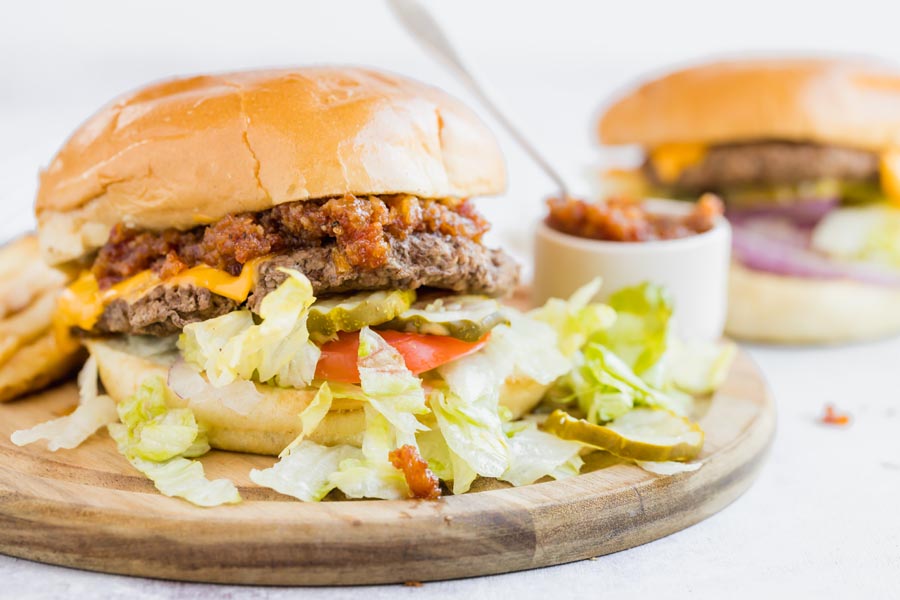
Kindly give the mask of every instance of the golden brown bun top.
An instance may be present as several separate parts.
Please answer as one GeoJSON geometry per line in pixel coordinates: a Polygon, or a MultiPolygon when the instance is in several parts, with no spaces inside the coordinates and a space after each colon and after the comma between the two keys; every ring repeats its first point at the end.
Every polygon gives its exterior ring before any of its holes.
{"type": "Polygon", "coordinates": [[[53,262],[73,259],[103,244],[112,225],[121,221],[146,229],[187,228],[235,213],[263,210],[279,203],[340,195],[406,193],[428,198],[459,197],[498,193],[506,186],[502,154],[494,137],[473,112],[442,91],[396,75],[357,68],[314,67],[193,77],[157,83],[121,98],[101,110],[75,132],[42,175],[36,205],[44,255],[53,262]]]}
{"type": "Polygon", "coordinates": [[[668,143],[700,143],[711,144],[770,139],[804,141],[874,150],[900,146],[900,70],[873,61],[826,59],[771,59],[717,62],[685,69],[646,83],[613,104],[601,118],[598,125],[599,140],[607,144],[637,144],[652,147],[668,143]]]}

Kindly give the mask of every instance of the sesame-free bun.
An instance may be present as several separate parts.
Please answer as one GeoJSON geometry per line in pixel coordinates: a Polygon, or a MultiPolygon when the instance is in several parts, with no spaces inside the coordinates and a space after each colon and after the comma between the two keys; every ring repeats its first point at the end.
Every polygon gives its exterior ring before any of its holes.
{"type": "Polygon", "coordinates": [[[726,333],[732,337],[748,341],[783,344],[831,344],[879,338],[900,332],[900,289],[861,283],[847,280],[825,280],[784,276],[748,269],[737,263],[732,263],[730,275],[728,316],[726,323],[726,333]]]}
{"type": "Polygon", "coordinates": [[[692,143],[715,144],[765,140],[799,141],[851,147],[876,151],[900,145],[900,69],[872,61],[844,59],[786,59],[737,60],[709,63],[684,69],[645,83],[610,106],[598,122],[599,139],[606,144],[638,144],[650,148],[669,143],[692,143]]]}
{"type": "Polygon", "coordinates": [[[261,210],[286,202],[352,194],[406,193],[428,198],[464,197],[501,192],[505,185],[505,169],[498,143],[482,122],[460,102],[435,88],[392,74],[358,68],[308,67],[193,77],[153,84],[112,102],[77,129],[42,174],[36,204],[42,250],[53,264],[75,259],[104,244],[111,226],[119,222],[144,229],[188,228],[236,213],[261,210]]]}
{"type": "MultiPolygon", "coordinates": [[[[261,384],[255,384],[262,397],[250,410],[248,414],[240,414],[221,403],[209,401],[199,403],[181,399],[173,393],[169,399],[176,406],[189,406],[200,424],[206,429],[210,445],[217,449],[277,456],[303,430],[298,416],[314,398],[316,390],[284,388],[261,384]]],[[[166,380],[170,361],[140,356],[129,351],[126,345],[114,339],[105,340],[93,339],[86,342],[89,351],[96,360],[101,381],[107,393],[118,403],[132,395],[146,378],[158,376],[166,380]]],[[[325,445],[348,444],[360,447],[365,426],[365,418],[362,402],[336,398],[329,412],[308,438],[313,441],[325,445]]],[[[515,419],[532,410],[542,397],[548,387],[532,380],[519,377],[509,377],[501,388],[500,403],[510,409],[515,419]]]]}

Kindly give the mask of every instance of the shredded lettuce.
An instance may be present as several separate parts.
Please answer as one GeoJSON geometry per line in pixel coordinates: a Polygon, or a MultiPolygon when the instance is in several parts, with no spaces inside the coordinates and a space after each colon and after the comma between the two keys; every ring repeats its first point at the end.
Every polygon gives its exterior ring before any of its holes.
{"type": "Polygon", "coordinates": [[[237,489],[232,482],[226,479],[208,480],[201,463],[181,456],[177,456],[162,462],[144,459],[132,453],[131,440],[128,429],[125,425],[114,423],[108,426],[109,433],[117,444],[119,450],[136,469],[148,477],[162,494],[171,497],[180,497],[198,506],[209,507],[240,502],[241,499],[237,489]]]}
{"type": "Polygon", "coordinates": [[[200,506],[212,506],[241,501],[238,491],[231,481],[224,479],[210,481],[205,476],[202,464],[189,459],[206,453],[210,448],[204,435],[189,408],[168,408],[166,401],[167,390],[161,378],[151,377],[145,380],[134,395],[118,406],[120,423],[109,423],[108,429],[119,450],[133,466],[152,480],[159,491],[168,496],[180,497],[200,506]]]}
{"type": "Polygon", "coordinates": [[[467,463],[450,449],[439,427],[435,424],[429,431],[421,432],[417,435],[420,454],[428,464],[431,471],[441,480],[447,482],[452,482],[452,491],[455,495],[467,492],[478,475],[467,463]]]}
{"type": "Polygon", "coordinates": [[[452,480],[453,484],[452,490],[453,494],[460,494],[468,491],[478,475],[465,461],[451,450],[449,450],[449,454],[453,476],[452,480]]]}
{"type": "Polygon", "coordinates": [[[259,308],[260,323],[256,325],[249,310],[235,311],[213,319],[186,325],[177,344],[186,361],[204,370],[212,385],[225,386],[236,380],[249,380],[255,377],[261,382],[270,382],[283,387],[304,387],[312,381],[321,350],[310,340],[306,324],[309,308],[315,299],[310,282],[305,276],[295,270],[281,269],[289,276],[276,290],[265,296],[259,308]]]}
{"type": "Polygon", "coordinates": [[[420,455],[428,464],[430,469],[440,480],[448,482],[454,481],[454,473],[451,452],[440,430],[434,422],[434,417],[429,416],[429,430],[418,433],[416,437],[420,455]]]}
{"type": "Polygon", "coordinates": [[[812,239],[812,247],[820,252],[839,259],[870,263],[900,270],[900,208],[886,204],[881,204],[876,206],[853,208],[844,208],[832,211],[814,228],[812,239]]]}
{"type": "Polygon", "coordinates": [[[329,484],[335,486],[349,498],[355,498],[401,499],[409,497],[409,491],[404,474],[386,460],[380,461],[366,459],[348,458],[340,463],[338,470],[332,474],[329,480],[329,484]]]}
{"type": "Polygon", "coordinates": [[[510,460],[508,445],[496,407],[496,397],[484,397],[467,401],[450,391],[434,390],[429,398],[438,426],[450,450],[467,464],[477,474],[489,477],[499,477],[507,468],[510,460]]]}
{"type": "Polygon", "coordinates": [[[359,333],[358,368],[360,376],[360,386],[368,402],[395,427],[398,433],[398,446],[415,442],[415,433],[426,428],[414,416],[428,413],[421,381],[409,371],[402,356],[379,335],[366,326],[359,333]]]}
{"type": "Polygon", "coordinates": [[[525,427],[517,430],[509,437],[510,465],[499,478],[516,486],[528,485],[548,475],[556,480],[579,474],[581,468],[584,463],[579,454],[582,447],[579,443],[561,439],[555,436],[538,430],[532,422],[525,427]]]}
{"type": "MultiPolygon", "coordinates": [[[[735,354],[735,346],[730,343],[683,342],[672,334],[673,303],[664,288],[647,283],[618,291],[609,298],[609,308],[615,315],[614,321],[578,332],[581,317],[592,306],[589,301],[596,292],[596,284],[578,291],[568,302],[554,301],[532,313],[552,326],[559,336],[561,348],[571,360],[572,369],[556,381],[548,396],[548,402],[560,404],[576,403],[589,422],[605,423],[630,413],[635,407],[646,406],[665,408],[679,415],[689,414],[695,396],[712,393],[724,382],[735,354]]],[[[516,471],[515,454],[523,451],[514,444],[519,435],[524,443],[529,441],[529,429],[510,423],[506,428],[514,434],[509,441],[514,459],[506,478],[519,486],[533,475],[521,476],[516,471]]],[[[672,474],[698,469],[700,464],[638,462],[642,469],[659,474],[672,474]]],[[[575,463],[565,463],[558,468],[562,474],[576,472],[575,463]]],[[[535,464],[540,459],[530,458],[519,463],[520,470],[535,464]]],[[[550,457],[549,446],[541,449],[540,457],[550,457]]]]}
{"type": "Polygon", "coordinates": [[[453,493],[458,494],[467,491],[476,476],[499,477],[509,469],[511,457],[502,417],[505,410],[499,403],[503,382],[511,376],[527,377],[541,384],[550,384],[569,369],[569,361],[557,348],[555,332],[546,324],[529,318],[511,309],[504,309],[509,324],[495,327],[488,344],[479,352],[439,367],[436,371],[445,384],[431,391],[429,401],[437,429],[437,433],[418,435],[423,455],[440,479],[453,482],[453,493]]]}
{"type": "Polygon", "coordinates": [[[674,309],[670,294],[664,287],[648,283],[644,283],[640,285],[624,288],[613,294],[609,299],[609,304],[616,312],[615,322],[608,328],[598,331],[592,336],[591,341],[602,344],[608,348],[627,364],[636,374],[641,375],[656,364],[665,352],[669,341],[670,321],[674,309]]]}
{"type": "Polygon", "coordinates": [[[526,377],[542,385],[550,384],[570,369],[569,361],[557,345],[557,336],[552,327],[507,307],[503,312],[509,321],[509,325],[501,325],[495,328],[487,345],[478,353],[462,360],[466,361],[470,359],[471,370],[483,369],[488,366],[496,384],[501,385],[510,376],[526,377]]]}
{"type": "Polygon", "coordinates": [[[132,455],[151,461],[164,461],[184,453],[192,446],[200,433],[199,427],[191,410],[187,408],[168,408],[166,402],[167,390],[162,380],[156,376],[145,380],[134,395],[118,405],[119,420],[127,427],[130,442],[128,448],[132,455]]]}
{"type": "Polygon", "coordinates": [[[343,383],[323,383],[315,399],[300,416],[304,432],[282,452],[279,461],[271,468],[250,473],[253,481],[305,501],[318,501],[336,487],[349,498],[374,498],[393,499],[406,497],[410,494],[403,473],[392,466],[388,459],[389,451],[406,444],[417,445],[416,434],[429,429],[415,417],[429,412],[421,380],[413,375],[406,366],[402,356],[379,335],[367,327],[361,329],[357,363],[361,381],[359,386],[343,383]],[[348,446],[325,447],[302,438],[315,428],[328,411],[333,397],[350,398],[364,402],[366,422],[361,449],[348,446]]]}
{"type": "Polygon", "coordinates": [[[712,343],[695,341],[689,342],[674,340],[663,362],[671,386],[675,389],[687,394],[698,396],[712,393],[724,383],[737,352],[736,344],[729,342],[712,343]]]}
{"type": "Polygon", "coordinates": [[[305,501],[319,501],[336,488],[350,498],[370,498],[393,499],[408,497],[409,491],[403,473],[393,467],[388,460],[388,454],[395,445],[395,432],[389,421],[371,406],[366,406],[366,426],[362,449],[347,445],[324,446],[302,438],[285,449],[276,463],[268,469],[251,471],[250,479],[258,484],[305,501]]]}
{"type": "Polygon", "coordinates": [[[371,405],[365,405],[364,410],[366,422],[362,443],[362,451],[364,456],[372,460],[386,461],[391,450],[401,445],[397,439],[396,429],[391,424],[386,417],[371,405]]]}
{"type": "Polygon", "coordinates": [[[556,338],[552,329],[545,324],[531,319],[511,309],[506,309],[505,313],[510,325],[500,325],[494,329],[486,346],[478,352],[441,366],[436,370],[453,394],[470,402],[475,402],[487,398],[491,400],[489,406],[492,411],[497,412],[499,395],[504,382],[511,376],[528,378],[543,385],[551,383],[569,370],[569,361],[556,347],[556,338]]]}
{"type": "Polygon", "coordinates": [[[186,452],[192,447],[199,433],[199,428],[190,409],[170,409],[133,431],[134,437],[131,451],[138,456],[153,461],[163,461],[186,452]]]}
{"type": "Polygon", "coordinates": [[[323,382],[310,404],[300,413],[299,417],[302,429],[300,433],[279,455],[280,458],[287,454],[302,441],[314,432],[331,408],[333,400],[333,395],[330,387],[327,382],[323,382]]]}
{"type": "Polygon", "coordinates": [[[98,394],[98,371],[96,360],[91,356],[78,375],[78,383],[80,400],[77,408],[71,414],[39,424],[29,429],[14,431],[10,440],[19,447],[41,440],[46,440],[49,451],[75,448],[101,428],[117,420],[116,403],[108,396],[98,394]]]}
{"type": "Polygon", "coordinates": [[[631,410],[634,405],[634,398],[627,388],[623,390],[609,385],[603,371],[599,377],[595,366],[587,361],[584,354],[580,352],[575,357],[572,371],[558,381],[552,393],[554,401],[565,404],[575,401],[588,420],[595,423],[611,420],[631,410]]]}
{"type": "Polygon", "coordinates": [[[337,486],[331,478],[344,460],[362,457],[361,450],[350,445],[326,446],[307,440],[302,440],[270,468],[262,470],[253,469],[250,473],[250,479],[258,485],[273,489],[283,494],[295,497],[303,501],[319,501],[337,486]]]}
{"type": "Polygon", "coordinates": [[[596,278],[578,290],[567,300],[552,298],[541,307],[530,312],[530,317],[550,325],[556,333],[558,338],[557,345],[565,356],[571,357],[595,334],[613,325],[616,319],[616,313],[609,305],[590,302],[598,293],[602,284],[602,279],[596,278]]]}
{"type": "Polygon", "coordinates": [[[178,340],[177,345],[186,362],[195,366],[206,373],[208,379],[214,385],[222,387],[238,379],[236,369],[226,362],[224,354],[225,349],[233,339],[243,332],[254,326],[252,314],[249,310],[237,310],[212,319],[186,325],[178,340]]]}
{"type": "MultiPolygon", "coordinates": [[[[388,457],[391,450],[410,442],[407,435],[399,432],[391,423],[386,416],[371,404],[364,406],[366,422],[362,445],[362,457],[343,460],[331,478],[331,482],[349,498],[370,498],[393,499],[408,497],[409,491],[404,475],[389,462],[388,457]]],[[[411,443],[415,446],[416,440],[412,436],[411,443]]]]}
{"type": "MultiPolygon", "coordinates": [[[[575,401],[588,420],[595,423],[613,420],[640,405],[663,407],[682,415],[689,413],[693,400],[692,395],[711,392],[720,385],[729,368],[734,351],[732,346],[694,342],[684,345],[672,333],[673,304],[668,292],[661,286],[646,283],[617,291],[610,298],[608,308],[616,315],[612,322],[588,332],[582,339],[567,333],[566,327],[578,322],[578,317],[567,323],[563,318],[547,319],[541,308],[535,314],[554,325],[561,340],[567,339],[569,343],[582,342],[580,346],[565,349],[571,361],[572,369],[557,381],[549,395],[555,402],[565,404],[575,401]]],[[[557,310],[553,314],[580,315],[593,305],[585,303],[596,290],[596,281],[592,287],[581,288],[568,302],[556,301],[557,310]]]]}
{"type": "Polygon", "coordinates": [[[666,408],[682,415],[688,408],[680,396],[665,393],[651,386],[633,372],[625,362],[603,345],[598,343],[589,343],[580,353],[578,362],[570,373],[559,382],[563,387],[571,391],[571,398],[576,399],[581,410],[585,413],[587,420],[594,423],[606,422],[617,418],[639,405],[666,408]]]}
{"type": "Polygon", "coordinates": [[[428,439],[433,446],[442,443],[447,446],[446,451],[430,448],[428,452],[440,455],[441,462],[457,475],[447,477],[454,482],[454,494],[470,485],[476,474],[497,477],[504,471],[509,461],[507,442],[503,432],[499,409],[500,387],[507,374],[515,368],[508,354],[496,354],[487,348],[482,352],[442,366],[437,370],[446,385],[441,389],[434,389],[429,396],[429,403],[440,435],[428,439]],[[491,356],[503,356],[502,361],[491,360],[491,356]]]}

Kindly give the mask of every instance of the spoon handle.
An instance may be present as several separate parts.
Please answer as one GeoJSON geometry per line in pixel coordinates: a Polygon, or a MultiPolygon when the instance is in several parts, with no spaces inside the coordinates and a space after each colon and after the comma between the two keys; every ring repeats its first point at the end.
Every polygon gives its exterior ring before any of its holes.
{"type": "Polygon", "coordinates": [[[551,164],[506,116],[488,96],[467,68],[435,19],[418,0],[388,0],[389,5],[398,20],[417,42],[443,62],[480,101],[484,106],[556,185],[563,198],[569,197],[568,187],[564,180],[551,164]]]}

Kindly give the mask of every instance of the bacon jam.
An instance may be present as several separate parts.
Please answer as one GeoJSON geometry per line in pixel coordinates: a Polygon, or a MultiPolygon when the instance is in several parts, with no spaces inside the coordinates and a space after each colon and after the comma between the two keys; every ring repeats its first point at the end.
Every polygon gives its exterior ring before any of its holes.
{"type": "Polygon", "coordinates": [[[359,197],[350,194],[335,198],[285,203],[260,212],[227,216],[211,224],[184,231],[169,229],[159,232],[142,231],[119,224],[114,227],[106,244],[101,248],[92,268],[101,288],[105,289],[146,269],[151,269],[164,279],[191,267],[203,264],[237,275],[248,261],[272,253],[334,244],[336,251],[335,260],[346,268],[375,269],[385,264],[393,240],[402,240],[412,233],[436,233],[446,236],[458,236],[479,242],[489,226],[467,200],[445,199],[423,199],[408,195],[371,196],[359,197]]]}
{"type": "Polygon", "coordinates": [[[588,239],[623,242],[635,242],[678,239],[706,232],[713,228],[717,219],[723,215],[724,209],[722,201],[713,194],[704,194],[688,213],[683,215],[664,214],[647,210],[639,201],[623,198],[611,198],[599,204],[572,198],[552,198],[548,200],[549,214],[546,221],[551,228],[566,234],[588,239]]]}
{"type": "Polygon", "coordinates": [[[441,495],[440,481],[428,467],[427,463],[421,456],[414,445],[404,445],[390,452],[388,457],[392,465],[397,469],[403,472],[412,497],[420,499],[435,500],[439,499],[441,495]]]}
{"type": "Polygon", "coordinates": [[[850,415],[839,411],[832,405],[829,404],[825,406],[825,412],[820,421],[825,424],[843,426],[850,424],[850,415]]]}

